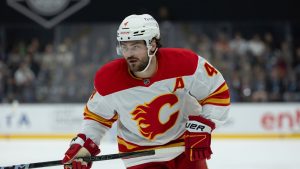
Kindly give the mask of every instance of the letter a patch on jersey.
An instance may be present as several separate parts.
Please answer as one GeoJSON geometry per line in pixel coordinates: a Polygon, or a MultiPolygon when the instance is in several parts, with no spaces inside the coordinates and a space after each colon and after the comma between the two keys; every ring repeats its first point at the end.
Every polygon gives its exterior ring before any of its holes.
{"type": "Polygon", "coordinates": [[[175,85],[173,91],[174,92],[178,89],[182,88],[183,90],[184,86],[184,82],[182,78],[183,77],[180,77],[176,78],[176,80],[175,85]]]}

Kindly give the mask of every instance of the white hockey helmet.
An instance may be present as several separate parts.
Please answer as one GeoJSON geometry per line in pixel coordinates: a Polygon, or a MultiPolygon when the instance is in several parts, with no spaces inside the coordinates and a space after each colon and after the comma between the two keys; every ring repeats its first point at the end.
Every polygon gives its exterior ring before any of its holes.
{"type": "Polygon", "coordinates": [[[153,38],[160,39],[160,33],[159,26],[157,22],[151,15],[147,14],[137,15],[133,14],[125,18],[120,25],[118,30],[117,33],[117,38],[118,42],[125,41],[145,40],[148,50],[148,54],[151,47],[151,42],[153,38]]]}

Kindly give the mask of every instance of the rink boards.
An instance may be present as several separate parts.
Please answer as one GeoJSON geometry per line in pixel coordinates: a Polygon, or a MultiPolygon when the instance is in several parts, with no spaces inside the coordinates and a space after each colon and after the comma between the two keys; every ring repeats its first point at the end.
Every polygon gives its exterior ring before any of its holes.
{"type": "MultiPolygon", "coordinates": [[[[21,104],[16,103],[12,104],[0,104],[0,139],[68,139],[74,136],[81,126],[84,104],[21,104]]],[[[217,139],[262,139],[285,138],[300,139],[300,103],[280,103],[240,104],[232,104],[228,121],[221,127],[215,130],[213,137],[217,139]]],[[[116,126],[114,125],[110,132],[108,139],[110,141],[116,141],[114,140],[116,133],[116,126]]]]}

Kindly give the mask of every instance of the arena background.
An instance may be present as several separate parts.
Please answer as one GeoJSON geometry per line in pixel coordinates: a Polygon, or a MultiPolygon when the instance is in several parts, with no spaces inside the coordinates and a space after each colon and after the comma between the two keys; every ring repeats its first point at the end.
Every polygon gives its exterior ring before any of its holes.
{"type": "MultiPolygon", "coordinates": [[[[212,169],[222,168],[229,169],[298,169],[300,165],[298,158],[300,150],[299,140],[300,135],[300,14],[295,1],[261,1],[257,0],[247,1],[228,0],[224,1],[211,0],[203,1],[173,1],[169,0],[153,1],[109,1],[105,2],[94,0],[0,0],[0,162],[0,166],[41,161],[57,160],[61,158],[70,140],[80,128],[83,107],[93,88],[93,77],[96,70],[109,61],[118,57],[115,50],[117,28],[121,20],[128,15],[133,14],[148,13],[154,16],[160,24],[163,47],[182,47],[191,49],[207,59],[222,72],[229,85],[232,104],[229,121],[213,134],[213,145],[214,157],[208,162],[212,169]]],[[[113,127],[103,140],[103,154],[116,152],[116,126],[113,127]]],[[[112,162],[96,164],[96,168],[124,168],[120,159],[112,162]]]]}

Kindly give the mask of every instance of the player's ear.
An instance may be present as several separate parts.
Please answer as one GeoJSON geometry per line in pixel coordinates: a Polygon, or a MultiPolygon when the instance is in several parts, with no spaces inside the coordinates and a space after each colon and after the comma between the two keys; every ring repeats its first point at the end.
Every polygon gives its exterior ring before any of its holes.
{"type": "Polygon", "coordinates": [[[151,47],[150,51],[153,52],[156,50],[157,46],[156,39],[154,38],[151,42],[151,47]]]}

